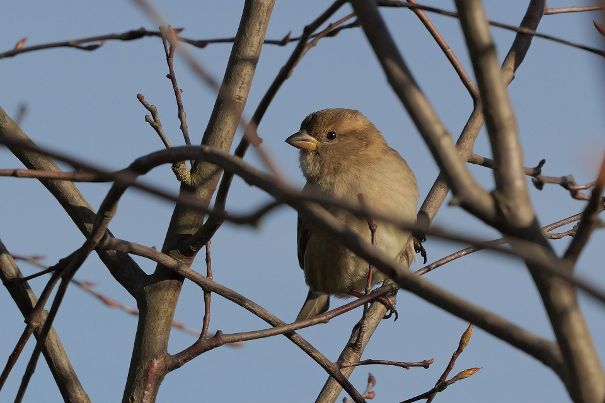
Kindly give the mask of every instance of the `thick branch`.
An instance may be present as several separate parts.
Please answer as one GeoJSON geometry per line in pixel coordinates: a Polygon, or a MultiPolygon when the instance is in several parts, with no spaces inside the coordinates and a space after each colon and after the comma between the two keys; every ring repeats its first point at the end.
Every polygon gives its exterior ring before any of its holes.
{"type": "MultiPolygon", "coordinates": [[[[245,105],[273,7],[274,0],[246,0],[238,30],[225,73],[202,143],[226,150],[230,148],[245,105]]],[[[144,375],[148,365],[166,354],[172,320],[182,284],[182,278],[159,264],[145,287],[145,295],[139,307],[140,314],[128,378],[123,398],[125,402],[140,402],[144,398],[154,400],[163,377],[159,377],[153,382],[147,383],[144,375]]],[[[203,218],[198,211],[178,204],[173,213],[162,250],[174,257],[182,263],[189,264],[195,256],[183,256],[179,251],[181,241],[198,230],[202,223],[203,218]]],[[[207,207],[216,187],[221,171],[216,165],[197,159],[191,171],[191,184],[181,184],[181,195],[193,194],[203,206],[207,207]]]]}
{"type": "MultiPolygon", "coordinates": [[[[510,84],[514,78],[516,70],[520,66],[526,55],[534,36],[518,32],[508,52],[502,65],[502,78],[506,84],[510,84]]],[[[431,188],[421,207],[418,215],[418,219],[420,223],[428,224],[434,217],[444,201],[449,190],[444,176],[441,172],[431,188]]],[[[466,160],[471,153],[473,145],[484,123],[484,118],[482,112],[482,108],[480,104],[476,104],[457,142],[458,153],[466,160]]],[[[542,17],[542,13],[540,9],[530,4],[520,25],[523,30],[535,31],[542,17]]]]}
{"type": "MultiPolygon", "coordinates": [[[[478,81],[481,96],[486,105],[484,109],[493,152],[495,159],[496,192],[494,194],[497,201],[501,218],[491,224],[507,233],[516,235],[543,247],[539,254],[554,255],[550,245],[541,232],[533,211],[523,176],[522,154],[511,106],[497,68],[497,58],[483,7],[479,0],[457,0],[456,3],[478,81]]],[[[541,296],[566,364],[569,376],[566,383],[568,391],[573,399],[578,402],[589,402],[602,401],[605,397],[604,374],[587,325],[579,306],[574,288],[556,279],[544,274],[534,263],[526,262],[532,276],[541,296]]],[[[530,6],[544,10],[544,0],[532,0],[530,6]]]]}
{"type": "MultiPolygon", "coordinates": [[[[175,259],[153,248],[148,247],[132,242],[123,241],[113,238],[108,238],[105,242],[104,247],[123,251],[148,258],[156,262],[186,278],[198,285],[203,289],[217,294],[231,301],[249,311],[273,326],[283,326],[287,324],[282,321],[270,312],[237,292],[217,283],[194,271],[189,267],[181,263],[175,259]]],[[[319,352],[309,343],[299,335],[293,332],[284,335],[300,348],[330,374],[338,379],[345,390],[352,396],[358,396],[358,392],[355,389],[341,373],[338,367],[319,352]]]]}
{"type": "MultiPolygon", "coordinates": [[[[521,228],[527,227],[534,219],[534,214],[531,205],[524,176],[522,151],[519,142],[519,136],[511,103],[503,81],[497,58],[496,50],[483,9],[477,0],[460,0],[456,2],[459,12],[460,20],[472,61],[481,97],[483,113],[485,118],[495,163],[494,172],[496,187],[495,196],[498,208],[508,224],[521,228]]],[[[543,10],[544,1],[540,2],[543,10]]]]}
{"type": "MultiPolygon", "coordinates": [[[[42,352],[44,356],[55,381],[64,400],[71,402],[89,402],[90,400],[82,386],[75,371],[72,366],[59,338],[54,329],[50,329],[42,348],[42,352]]],[[[37,301],[35,294],[31,289],[27,283],[13,281],[22,277],[21,273],[15,262],[6,249],[3,243],[0,240],[0,277],[17,306],[25,319],[29,318],[37,301]]],[[[33,332],[38,338],[40,333],[40,326],[33,332]]],[[[44,313],[42,323],[47,319],[44,313]]]]}
{"type": "Polygon", "coordinates": [[[353,0],[352,4],[367,37],[377,57],[381,64],[391,86],[407,110],[419,131],[423,137],[441,170],[463,207],[471,211],[478,216],[487,220],[493,220],[495,213],[495,207],[489,194],[478,185],[459,156],[450,135],[429,102],[416,83],[398,50],[378,10],[376,3],[370,0],[353,0]]]}
{"type": "MultiPolygon", "coordinates": [[[[259,103],[247,127],[252,128],[258,127],[270,104],[283,84],[291,75],[294,69],[307,52],[323,37],[338,28],[338,24],[332,24],[317,34],[311,35],[315,30],[329,19],[343,4],[345,0],[337,0],[331,5],[318,17],[304,28],[297,45],[286,62],[281,68],[259,103]],[[307,42],[312,36],[314,41],[307,42]]],[[[194,234],[187,241],[186,247],[193,253],[210,240],[224,221],[210,216],[206,223],[194,234]]],[[[215,205],[215,209],[225,209],[227,198],[234,175],[230,172],[225,172],[223,176],[217,194],[215,205]]],[[[250,144],[246,136],[243,136],[236,148],[235,155],[242,159],[246,153],[250,144]]]]}
{"type": "MultiPolygon", "coordinates": [[[[90,235],[94,219],[96,214],[72,182],[44,179],[39,180],[58,201],[86,238],[90,235]]],[[[145,277],[144,271],[126,254],[113,251],[98,251],[97,253],[112,275],[128,292],[136,298],[139,289],[145,277]]],[[[59,168],[51,159],[39,154],[17,146],[8,145],[9,149],[27,168],[58,172],[62,172],[59,168]]],[[[0,137],[6,137],[16,139],[30,144],[34,144],[29,138],[0,107],[0,137]]]]}

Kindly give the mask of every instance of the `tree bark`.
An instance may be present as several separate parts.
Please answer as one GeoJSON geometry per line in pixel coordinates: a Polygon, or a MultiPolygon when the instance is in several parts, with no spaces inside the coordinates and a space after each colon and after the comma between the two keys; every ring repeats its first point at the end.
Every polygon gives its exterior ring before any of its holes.
{"type": "MultiPolygon", "coordinates": [[[[183,278],[159,264],[155,271],[147,280],[143,288],[142,295],[138,302],[140,314],[128,378],[123,397],[124,402],[154,402],[166,370],[159,365],[167,353],[167,347],[174,313],[182,285],[183,278]]],[[[226,70],[202,143],[226,150],[230,149],[246,102],[275,0],[246,0],[239,27],[226,70]]],[[[203,216],[191,209],[177,205],[173,213],[162,250],[183,264],[189,265],[195,257],[195,253],[182,253],[180,245],[202,225],[203,216]]],[[[192,193],[200,199],[200,203],[208,205],[215,190],[221,171],[218,167],[202,160],[197,160],[193,166],[191,174],[191,183],[181,185],[181,194],[192,193]]]]}

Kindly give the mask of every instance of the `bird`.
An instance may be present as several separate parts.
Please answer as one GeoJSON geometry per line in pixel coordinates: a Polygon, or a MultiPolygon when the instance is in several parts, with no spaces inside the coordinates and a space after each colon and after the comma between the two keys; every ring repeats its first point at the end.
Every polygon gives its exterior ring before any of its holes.
{"type": "MultiPolygon", "coordinates": [[[[389,146],[380,131],[361,112],[352,109],[332,108],[311,113],[302,121],[299,131],[288,137],[285,142],[300,150],[299,158],[300,168],[306,180],[303,192],[311,191],[351,203],[361,203],[378,212],[409,222],[415,222],[418,199],[417,181],[412,170],[398,152],[389,146]]],[[[343,297],[358,295],[365,290],[368,282],[368,263],[343,246],[329,234],[308,225],[299,213],[297,224],[297,243],[298,261],[310,290],[296,320],[305,320],[329,310],[330,296],[343,297]]],[[[375,246],[409,268],[415,257],[414,240],[410,233],[385,222],[375,221],[375,246]]],[[[372,234],[367,220],[335,207],[327,207],[328,211],[353,231],[369,241],[372,234]]],[[[382,273],[374,271],[372,286],[388,279],[382,273]]]]}

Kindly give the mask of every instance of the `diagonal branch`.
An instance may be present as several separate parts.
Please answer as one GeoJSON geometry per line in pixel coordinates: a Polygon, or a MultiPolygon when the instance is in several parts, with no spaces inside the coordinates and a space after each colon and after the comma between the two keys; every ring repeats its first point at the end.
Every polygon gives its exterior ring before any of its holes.
{"type": "MultiPolygon", "coordinates": [[[[96,214],[73,183],[69,182],[46,179],[39,180],[59,202],[84,236],[88,237],[91,233],[93,220],[96,214]]],[[[126,254],[113,251],[101,251],[97,253],[112,275],[135,299],[146,275],[142,269],[126,254]]],[[[8,145],[12,153],[28,168],[57,172],[61,172],[60,168],[49,158],[21,147],[8,145]]],[[[0,107],[0,136],[22,141],[31,145],[35,145],[29,138],[0,107]]]]}
{"type": "MultiPolygon", "coordinates": [[[[240,23],[221,85],[207,126],[202,139],[202,144],[228,151],[232,144],[250,89],[273,8],[274,0],[245,0],[240,23]]],[[[157,396],[163,376],[148,378],[146,374],[160,358],[166,355],[171,326],[183,279],[159,263],[145,287],[145,303],[140,306],[140,313],[130,366],[123,399],[127,401],[137,402],[157,396]]],[[[199,211],[179,204],[175,208],[161,250],[187,265],[191,263],[196,254],[185,256],[180,251],[182,241],[197,231],[202,224],[203,218],[199,211]]],[[[193,195],[204,208],[208,206],[216,188],[221,172],[220,166],[196,158],[191,171],[191,184],[181,183],[180,195],[193,195]]],[[[189,64],[213,87],[214,80],[199,69],[199,64],[191,57],[186,57],[189,64]]],[[[162,19],[145,0],[137,0],[136,3],[155,19],[162,19]]],[[[186,52],[180,47],[182,55],[187,56],[186,52]]]]}
{"type": "MultiPolygon", "coordinates": [[[[286,62],[281,68],[259,103],[250,121],[247,126],[253,128],[258,127],[272,101],[283,84],[291,75],[293,71],[305,54],[323,37],[338,28],[338,22],[331,24],[325,29],[313,36],[313,32],[324,23],[344,4],[344,0],[337,0],[331,5],[318,17],[304,28],[297,45],[286,62]],[[314,39],[309,42],[310,37],[314,39]]],[[[210,240],[222,224],[223,220],[210,217],[207,221],[186,243],[185,247],[193,253],[210,240]]],[[[225,209],[227,198],[233,179],[233,173],[227,172],[223,176],[217,194],[215,205],[216,210],[225,209]]],[[[235,156],[243,158],[249,147],[250,143],[244,135],[235,149],[235,156]]],[[[347,21],[343,18],[340,23],[347,21]]]]}
{"type": "MultiPolygon", "coordinates": [[[[526,228],[534,219],[534,215],[529,198],[523,170],[523,158],[513,109],[504,84],[497,57],[495,45],[492,39],[483,9],[478,1],[461,1],[456,2],[459,12],[460,20],[470,54],[482,101],[482,106],[494,158],[494,171],[496,190],[494,194],[500,213],[505,215],[509,223],[513,223],[518,228],[526,228]]],[[[544,4],[542,0],[542,10],[544,4]]]]}
{"type": "MultiPolygon", "coordinates": [[[[477,103],[479,94],[477,89],[468,75],[457,56],[447,43],[443,37],[438,31],[432,22],[421,8],[412,7],[411,10],[420,20],[429,32],[443,52],[456,72],[464,86],[465,86],[471,97],[473,102],[477,103]]],[[[417,4],[415,0],[409,0],[408,2],[412,4],[417,4]]]]}
{"type": "Polygon", "coordinates": [[[478,216],[488,221],[492,221],[496,213],[493,201],[489,194],[483,189],[479,185],[471,175],[458,154],[451,136],[416,83],[398,50],[379,12],[375,2],[368,0],[353,0],[352,4],[367,37],[383,69],[392,88],[406,109],[426,143],[460,203],[466,209],[478,216]]]}
{"type": "MultiPolygon", "coordinates": [[[[325,207],[334,207],[351,213],[360,218],[385,221],[404,231],[424,231],[429,235],[443,239],[492,250],[505,255],[517,257],[535,265],[537,270],[555,276],[580,289],[600,301],[605,302],[605,292],[586,280],[577,277],[565,269],[565,265],[545,248],[520,238],[508,237],[507,242],[515,244],[515,251],[462,234],[442,230],[436,227],[428,228],[342,200],[331,198],[320,193],[302,192],[298,189],[284,184],[240,159],[222,151],[203,146],[183,146],[157,151],[138,158],[131,166],[136,172],[132,172],[127,169],[111,173],[87,163],[44,148],[6,138],[0,138],[0,143],[6,143],[44,154],[82,169],[89,170],[103,176],[113,176],[116,182],[125,188],[133,186],[172,201],[178,201],[192,210],[211,215],[214,214],[239,224],[252,224],[265,214],[281,204],[286,204],[300,212],[307,208],[307,201],[325,207]],[[137,175],[144,173],[159,165],[193,158],[201,158],[239,176],[248,183],[261,189],[276,199],[248,215],[239,217],[225,216],[224,212],[209,210],[193,198],[181,198],[151,186],[133,182],[137,175]]],[[[344,230],[345,236],[350,236],[351,232],[344,230]]],[[[395,269],[390,272],[396,272],[401,270],[395,269]]]]}
{"type": "Polygon", "coordinates": [[[580,254],[586,245],[591,235],[595,228],[598,221],[598,216],[603,208],[602,194],[605,186],[605,159],[603,159],[595,185],[590,198],[582,214],[576,233],[564,254],[564,259],[575,265],[580,254]]]}
{"type": "MultiPolygon", "coordinates": [[[[516,71],[523,61],[533,40],[533,36],[523,33],[518,33],[515,38],[501,66],[502,72],[502,77],[505,83],[510,84],[514,78],[516,71]]],[[[445,200],[449,190],[444,174],[440,173],[431,188],[422,205],[418,214],[418,222],[428,225],[432,220],[445,200]]],[[[464,128],[457,141],[458,152],[465,160],[470,156],[474,142],[479,134],[484,122],[481,105],[476,104],[466,123],[464,128]]],[[[533,31],[537,28],[542,17],[542,10],[530,3],[520,25],[521,31],[533,31]]]]}
{"type": "MultiPolygon", "coordinates": [[[[190,267],[183,264],[170,256],[152,248],[132,242],[125,241],[113,238],[107,238],[103,247],[114,249],[148,258],[192,281],[203,289],[217,294],[231,301],[247,310],[273,326],[282,326],[286,324],[268,311],[242,295],[194,271],[190,267]]],[[[339,367],[324,356],[302,337],[295,332],[283,334],[308,355],[330,374],[336,378],[352,397],[359,394],[344,376],[340,374],[339,367]]]]}
{"type": "MultiPolygon", "coordinates": [[[[62,396],[65,401],[89,402],[90,400],[88,396],[83,388],[55,330],[51,328],[41,349],[50,370],[62,396]]],[[[21,272],[1,241],[0,242],[0,277],[17,306],[25,318],[29,318],[37,302],[36,296],[27,283],[13,281],[22,277],[21,272]]],[[[39,337],[41,325],[33,330],[37,338],[39,337]]],[[[46,315],[43,315],[41,323],[46,320],[46,315]]],[[[6,367],[10,371],[10,365],[6,367]]],[[[0,382],[1,389],[3,382],[0,382]]]]}
{"type": "MultiPolygon", "coordinates": [[[[586,51],[590,53],[605,57],[605,51],[601,49],[596,48],[555,36],[538,32],[534,29],[527,27],[518,27],[504,23],[492,20],[488,20],[488,24],[495,27],[510,31],[528,35],[555,42],[563,45],[568,46],[586,51]]],[[[459,18],[459,15],[455,12],[425,5],[413,4],[409,2],[397,0],[377,0],[378,4],[383,7],[408,8],[415,8],[441,15],[454,18],[459,18]]],[[[544,8],[540,13],[540,18],[543,14],[544,8]]]]}
{"type": "MultiPolygon", "coordinates": [[[[542,253],[554,256],[551,246],[542,234],[529,199],[523,175],[522,155],[511,105],[497,68],[497,57],[482,3],[478,0],[457,0],[456,3],[478,81],[481,96],[486,102],[485,113],[496,167],[495,172],[497,190],[493,192],[499,208],[500,218],[491,224],[505,233],[518,236],[543,247],[542,253]]],[[[547,312],[563,356],[569,375],[566,384],[570,396],[577,402],[590,402],[603,400],[605,396],[604,374],[587,324],[580,308],[574,288],[546,274],[531,262],[526,262],[547,312]]],[[[544,9],[544,0],[531,0],[531,5],[544,9]]]]}

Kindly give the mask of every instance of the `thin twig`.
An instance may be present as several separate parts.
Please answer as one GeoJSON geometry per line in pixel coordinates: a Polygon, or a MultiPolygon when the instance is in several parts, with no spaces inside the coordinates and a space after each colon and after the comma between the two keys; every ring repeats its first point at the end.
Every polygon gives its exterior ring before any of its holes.
{"type": "MultiPolygon", "coordinates": [[[[30,336],[35,330],[39,330],[48,319],[44,320],[44,307],[50,296],[53,290],[60,278],[60,273],[66,266],[68,261],[74,254],[60,260],[53,268],[53,274],[45,286],[39,298],[28,317],[26,322],[26,326],[23,331],[17,343],[9,356],[9,358],[0,376],[0,391],[5,383],[7,378],[23,350],[30,336]]],[[[38,341],[42,340],[40,335],[38,341]]]]}
{"type": "MultiPolygon", "coordinates": [[[[495,27],[523,34],[525,34],[551,41],[567,46],[586,51],[600,56],[605,58],[605,51],[552,35],[544,34],[528,28],[511,25],[491,20],[487,20],[488,24],[495,27]]],[[[415,8],[441,15],[454,18],[459,18],[458,13],[434,7],[424,5],[414,4],[407,2],[396,0],[378,0],[378,4],[383,7],[408,8],[415,8]]]]}
{"type": "Polygon", "coordinates": [[[342,362],[337,364],[342,368],[355,366],[372,365],[379,365],[394,366],[402,368],[406,370],[415,367],[420,367],[428,369],[435,359],[429,359],[421,361],[415,362],[395,361],[389,360],[367,359],[362,361],[354,362],[342,362]]]}
{"type": "MultiPolygon", "coordinates": [[[[0,59],[14,57],[22,54],[36,51],[60,48],[69,48],[86,51],[94,51],[103,46],[105,42],[114,41],[130,41],[148,37],[162,37],[162,33],[158,30],[151,30],[140,28],[119,33],[107,34],[81,38],[40,44],[11,49],[0,53],[0,59]]],[[[494,21],[489,21],[490,25],[503,29],[532,35],[568,46],[574,47],[604,56],[605,52],[550,35],[537,32],[494,21]]],[[[400,7],[421,10],[454,18],[458,17],[456,13],[440,8],[393,0],[381,0],[379,5],[387,7],[400,7]]],[[[204,48],[209,45],[218,44],[228,44],[235,42],[235,37],[212,38],[206,39],[196,39],[179,36],[184,28],[174,28],[179,34],[178,41],[199,48],[204,48]]],[[[596,11],[602,6],[586,6],[587,10],[581,10],[581,6],[574,7],[545,9],[545,15],[584,11],[596,11]]],[[[288,33],[280,39],[264,39],[264,45],[284,46],[300,40],[301,36],[292,36],[288,33]]],[[[359,27],[358,23],[338,28],[340,30],[359,27]]]]}
{"type": "Polygon", "coordinates": [[[605,157],[600,167],[597,179],[594,183],[594,188],[587,204],[583,212],[575,234],[564,254],[564,259],[569,262],[575,265],[579,256],[589,240],[590,236],[594,230],[598,222],[598,214],[602,211],[603,207],[602,193],[605,186],[605,157]]]}
{"type": "MultiPolygon", "coordinates": [[[[322,38],[338,32],[339,25],[348,19],[350,15],[344,17],[338,21],[329,24],[327,28],[314,35],[312,33],[335,13],[343,4],[344,0],[337,0],[317,18],[303,29],[303,33],[299,38],[299,42],[286,62],[281,68],[259,103],[247,127],[253,128],[258,127],[268,108],[282,85],[291,75],[297,65],[307,52],[322,38]],[[314,38],[310,43],[309,38],[314,38]]],[[[206,223],[194,234],[190,238],[187,243],[186,248],[193,252],[202,247],[207,240],[211,239],[224,221],[210,216],[206,223]]],[[[233,174],[227,171],[221,180],[215,202],[215,210],[220,210],[225,208],[228,194],[233,180],[233,174]]],[[[248,138],[243,136],[236,148],[234,155],[242,159],[249,148],[250,142],[248,138]]]]}
{"type": "Polygon", "coordinates": [[[147,102],[143,94],[137,94],[137,98],[142,105],[152,114],[150,115],[146,115],[145,120],[154,130],[158,135],[165,147],[170,149],[171,145],[164,132],[159,115],[159,113],[156,106],[147,102]]]}
{"type": "Polygon", "coordinates": [[[553,15],[566,13],[570,13],[585,12],[602,10],[604,6],[596,5],[594,6],[574,6],[570,7],[552,8],[546,8],[544,11],[544,15],[553,15]]]}
{"type": "MultiPolygon", "coordinates": [[[[106,295],[95,290],[95,286],[93,282],[85,280],[79,280],[74,278],[70,281],[87,294],[92,296],[109,308],[116,309],[134,316],[139,316],[139,310],[135,307],[129,306],[109,297],[106,295]]],[[[34,275],[18,277],[6,282],[23,282],[29,279],[43,275],[55,271],[56,267],[47,267],[39,262],[41,256],[26,256],[11,254],[14,260],[26,262],[30,264],[42,270],[34,275]]],[[[179,321],[173,320],[172,327],[177,329],[192,336],[199,337],[200,332],[179,321]]],[[[237,344],[230,344],[231,347],[237,347],[237,344]]]]}
{"type": "MultiPolygon", "coordinates": [[[[163,33],[159,30],[148,30],[144,28],[140,28],[115,34],[108,34],[69,40],[46,43],[30,46],[17,47],[13,49],[0,53],[0,59],[14,57],[22,54],[36,51],[60,48],[68,48],[86,51],[93,51],[103,46],[105,42],[114,41],[130,41],[147,37],[156,37],[161,38],[163,33]]],[[[213,44],[229,44],[235,42],[235,37],[231,37],[200,39],[195,39],[179,36],[179,41],[201,49],[213,44]]],[[[264,45],[273,45],[282,47],[299,40],[301,36],[292,36],[289,32],[280,39],[264,39],[264,45]]],[[[178,33],[182,32],[184,28],[173,28],[178,33]]],[[[350,26],[341,28],[341,29],[354,28],[350,26]]]]}
{"type": "MultiPolygon", "coordinates": [[[[478,90],[472,81],[454,52],[422,9],[418,8],[411,8],[412,12],[417,16],[429,32],[443,52],[456,72],[463,84],[466,88],[474,102],[476,102],[478,98],[478,90]]],[[[412,4],[417,4],[415,0],[409,0],[408,2],[412,4]]]]}
{"type": "MultiPolygon", "coordinates": [[[[206,338],[208,331],[210,321],[211,307],[211,300],[212,294],[209,290],[203,289],[204,307],[204,313],[202,330],[200,334],[200,339],[206,338]]],[[[213,276],[211,254],[211,242],[210,240],[206,243],[205,252],[206,250],[205,256],[206,268],[207,272],[206,275],[206,279],[213,280],[213,276]]]]}
{"type": "Polygon", "coordinates": [[[288,324],[279,325],[271,328],[230,334],[224,334],[219,331],[211,339],[199,339],[189,347],[171,356],[168,361],[167,366],[170,371],[180,367],[203,353],[229,343],[247,341],[270,337],[277,335],[285,335],[294,331],[319,324],[326,323],[332,319],[363,305],[378,299],[383,296],[393,292],[395,288],[393,285],[387,285],[374,290],[369,294],[339,307],[313,317],[288,324]]]}
{"type": "MultiPolygon", "coordinates": [[[[222,151],[205,146],[180,146],[155,152],[138,158],[126,169],[111,174],[115,176],[116,182],[126,187],[135,187],[171,201],[180,203],[205,214],[214,214],[225,216],[225,214],[202,207],[195,198],[180,197],[152,186],[140,184],[136,179],[138,175],[162,164],[185,160],[201,156],[206,160],[236,174],[249,183],[258,187],[277,199],[266,206],[268,210],[281,203],[289,205],[304,214],[311,214],[314,222],[326,225],[325,229],[334,230],[326,215],[317,215],[320,211],[300,202],[313,202],[325,207],[337,207],[362,218],[372,217],[376,220],[387,222],[405,231],[421,231],[431,236],[490,249],[506,255],[518,257],[536,264],[546,273],[557,276],[585,291],[598,300],[605,301],[605,293],[592,283],[572,275],[562,267],[560,261],[548,258],[541,253],[536,254],[536,248],[542,248],[533,243],[515,238],[509,238],[509,242],[515,242],[516,250],[494,246],[466,235],[418,225],[345,201],[310,192],[302,192],[298,189],[278,182],[271,176],[222,151]],[[132,174],[133,165],[137,174],[132,174]]],[[[111,172],[92,164],[43,147],[20,141],[11,137],[0,136],[0,142],[40,153],[69,164],[79,169],[84,169],[95,173],[107,175],[111,172]]],[[[369,249],[362,244],[358,243],[359,239],[353,232],[345,230],[343,243],[363,254],[365,259],[371,259],[375,262],[381,261],[379,268],[375,263],[376,268],[397,273],[397,277],[402,277],[402,273],[384,260],[373,248],[369,249]]],[[[244,223],[250,224],[249,216],[244,216],[244,223]]],[[[239,220],[229,217],[236,224],[239,220]]]]}
{"type": "MultiPolygon", "coordinates": [[[[546,161],[544,158],[534,167],[525,167],[523,168],[525,175],[532,177],[532,182],[538,190],[542,190],[545,184],[555,184],[560,186],[567,190],[574,199],[581,200],[589,200],[590,196],[580,191],[589,189],[595,186],[595,181],[590,182],[583,184],[577,184],[573,176],[571,175],[563,176],[559,177],[542,175],[542,169],[546,161]]],[[[472,154],[468,160],[469,163],[482,166],[493,169],[495,168],[494,160],[477,154],[472,154]]]]}
{"type": "Polygon", "coordinates": [[[52,327],[53,320],[57,312],[58,306],[57,301],[61,301],[65,291],[65,280],[73,269],[78,265],[80,257],[84,255],[82,247],[57,263],[57,270],[54,271],[43,291],[27,322],[23,335],[29,333],[28,338],[31,333],[29,329],[41,329],[31,356],[21,381],[15,401],[17,403],[22,401],[30,380],[34,372],[46,338],[52,327]],[[49,298],[54,287],[61,278],[59,288],[56,293],[51,308],[43,322],[41,320],[44,313],[44,306],[49,298]]]}
{"type": "MultiPolygon", "coordinates": [[[[238,124],[242,129],[249,142],[254,145],[255,150],[263,163],[276,178],[280,181],[284,181],[282,174],[269,154],[262,145],[262,141],[257,131],[257,128],[246,124],[246,119],[240,111],[238,124]]],[[[178,31],[172,31],[176,37],[173,43],[175,45],[175,49],[204,84],[217,93],[221,95],[219,82],[195,57],[188,49],[182,46],[177,46],[180,42],[178,39],[178,31]]],[[[146,0],[133,0],[134,3],[153,21],[160,26],[168,26],[160,13],[146,0]]],[[[231,109],[235,110],[240,109],[235,100],[231,98],[226,98],[221,100],[227,109],[231,109]]],[[[196,169],[195,163],[193,169],[196,169]]]]}
{"type": "MultiPolygon", "coordinates": [[[[451,254],[441,258],[415,271],[415,274],[420,275],[424,275],[452,261],[478,251],[485,250],[481,247],[472,246],[457,251],[451,254]]],[[[554,222],[543,227],[542,229],[546,237],[552,239],[559,239],[568,236],[575,234],[575,227],[567,231],[554,234],[550,232],[553,230],[577,221],[581,219],[582,213],[579,213],[554,222]]],[[[506,238],[501,238],[490,241],[485,242],[494,246],[506,244],[506,238]]]]}
{"type": "Polygon", "coordinates": [[[169,70],[169,74],[166,76],[170,79],[173,89],[177,105],[177,113],[180,124],[180,129],[183,135],[186,145],[191,145],[186,117],[182,100],[182,91],[178,85],[174,68],[174,54],[176,47],[177,35],[175,30],[170,26],[166,27],[161,27],[159,32],[162,32],[162,41],[169,70]]]}
{"type": "Polygon", "coordinates": [[[460,372],[450,379],[442,382],[432,388],[428,391],[401,402],[402,403],[412,403],[420,400],[427,399],[427,403],[433,400],[429,397],[445,390],[449,386],[459,381],[467,378],[473,375],[481,369],[473,366],[473,368],[469,368],[460,372]]]}
{"type": "Polygon", "coordinates": [[[443,384],[443,389],[434,391],[433,393],[429,395],[427,399],[427,403],[430,403],[435,397],[437,393],[445,389],[449,385],[445,382],[447,378],[453,369],[455,364],[457,360],[464,350],[467,347],[471,340],[473,328],[472,324],[469,324],[467,328],[463,333],[459,341],[459,343],[451,358],[443,372],[435,384],[435,388],[441,389],[443,384]]]}

